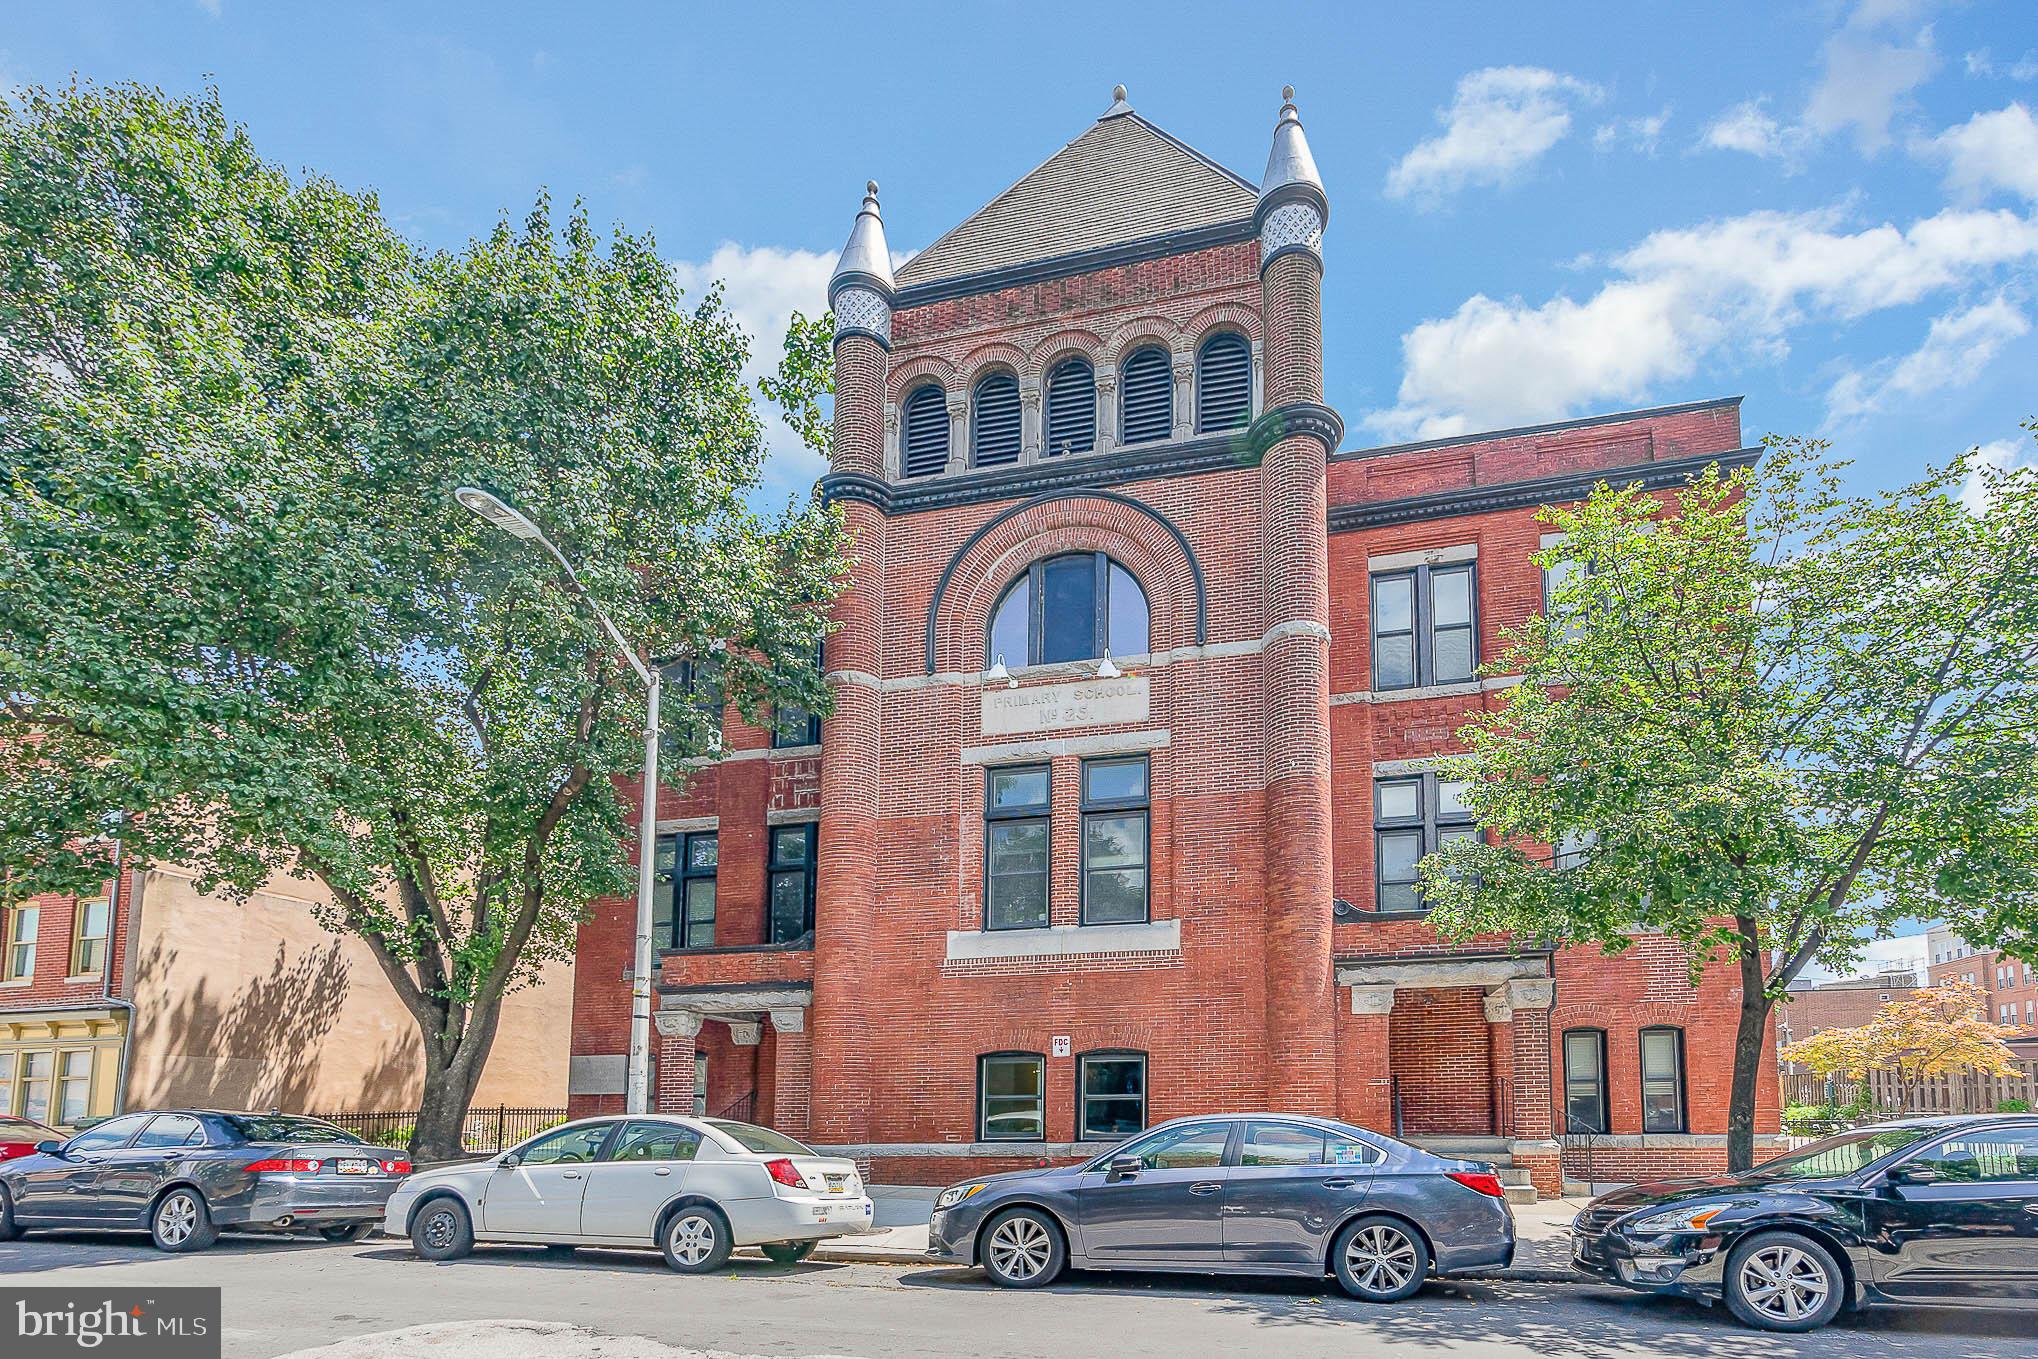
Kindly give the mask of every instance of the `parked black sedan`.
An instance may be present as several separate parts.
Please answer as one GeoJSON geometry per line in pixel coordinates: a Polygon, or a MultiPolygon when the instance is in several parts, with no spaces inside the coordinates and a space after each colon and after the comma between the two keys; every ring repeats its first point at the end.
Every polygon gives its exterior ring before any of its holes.
{"type": "Polygon", "coordinates": [[[2038,1308],[2038,1116],[1972,1116],[1907,1119],[1874,1125],[1817,1142],[1739,1175],[1640,1186],[1595,1198],[1574,1221],[1574,1264],[1583,1271],[1630,1288],[1724,1301],[1737,1320],[1758,1328],[1801,1333],[1827,1324],[1845,1307],[1884,1302],[2038,1308]]]}
{"type": "Polygon", "coordinates": [[[392,1191],[412,1169],[408,1160],[320,1120],[291,1115],[181,1110],[127,1114],[102,1122],[62,1142],[45,1141],[29,1156],[0,1163],[0,1240],[9,1240],[32,1228],[147,1230],[160,1250],[179,1252],[202,1250],[222,1231],[318,1231],[331,1241],[358,1240],[373,1230],[392,1191]]]}

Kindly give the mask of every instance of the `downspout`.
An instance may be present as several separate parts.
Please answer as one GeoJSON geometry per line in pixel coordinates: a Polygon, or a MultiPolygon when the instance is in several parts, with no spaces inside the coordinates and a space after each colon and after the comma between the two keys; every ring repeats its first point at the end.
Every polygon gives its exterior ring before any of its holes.
{"type": "MultiPolygon", "coordinates": [[[[116,1079],[114,1116],[125,1113],[127,1105],[127,1084],[137,1011],[132,1000],[114,996],[115,942],[121,943],[120,958],[123,978],[131,966],[138,919],[131,919],[121,928],[125,864],[124,837],[115,831],[112,887],[109,896],[109,938],[103,978],[103,999],[107,1009],[125,1009],[128,1019],[123,1027],[116,1079]]],[[[139,912],[139,891],[125,894],[131,910],[139,912]]],[[[119,822],[124,826],[127,815],[124,811],[119,822]]]]}

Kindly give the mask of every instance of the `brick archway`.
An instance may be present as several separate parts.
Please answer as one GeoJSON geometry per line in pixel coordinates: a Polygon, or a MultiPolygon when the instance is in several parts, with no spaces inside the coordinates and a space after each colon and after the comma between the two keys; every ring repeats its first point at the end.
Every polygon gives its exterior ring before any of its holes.
{"type": "Polygon", "coordinates": [[[1205,643],[1207,603],[1201,567],[1186,537],[1165,515],[1140,501],[1106,490],[1049,492],[998,514],[973,533],[957,550],[942,573],[929,604],[926,626],[926,672],[981,670],[982,640],[996,596],[1022,566],[1038,558],[1068,551],[1104,551],[1134,574],[1147,596],[1151,647],[1156,651],[1205,643]]]}

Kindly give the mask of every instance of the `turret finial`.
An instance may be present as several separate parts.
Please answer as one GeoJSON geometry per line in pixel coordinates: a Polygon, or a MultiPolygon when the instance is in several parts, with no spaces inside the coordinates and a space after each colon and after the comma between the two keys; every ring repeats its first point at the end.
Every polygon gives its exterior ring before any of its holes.
{"type": "Polygon", "coordinates": [[[1295,248],[1305,249],[1320,258],[1320,236],[1329,216],[1329,204],[1294,102],[1295,89],[1291,83],[1282,87],[1283,101],[1259,195],[1256,216],[1262,232],[1262,269],[1278,254],[1295,248]],[[1275,226],[1269,234],[1269,221],[1275,226]]]}
{"type": "Polygon", "coordinates": [[[1112,93],[1112,102],[1098,121],[1133,112],[1128,100],[1127,88],[1122,82],[1114,86],[1112,93]]]}

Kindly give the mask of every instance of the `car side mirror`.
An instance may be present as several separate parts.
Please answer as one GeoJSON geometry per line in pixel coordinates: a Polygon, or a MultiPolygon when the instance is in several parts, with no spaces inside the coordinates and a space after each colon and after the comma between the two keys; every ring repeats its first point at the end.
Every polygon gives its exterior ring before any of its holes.
{"type": "Polygon", "coordinates": [[[54,1140],[45,1140],[36,1144],[34,1150],[40,1154],[64,1158],[64,1143],[54,1140]]]}
{"type": "Polygon", "coordinates": [[[1940,1182],[1945,1178],[1940,1172],[1927,1166],[1914,1164],[1906,1164],[1893,1167],[1887,1176],[1891,1182],[1916,1185],[1927,1185],[1940,1182]]]}
{"type": "Polygon", "coordinates": [[[497,1160],[497,1167],[501,1169],[513,1169],[521,1164],[521,1158],[514,1152],[504,1154],[497,1160]]]}
{"type": "Polygon", "coordinates": [[[1125,1156],[1112,1159],[1107,1174],[1107,1183],[1137,1176],[1145,1168],[1142,1158],[1135,1156],[1125,1156]]]}

